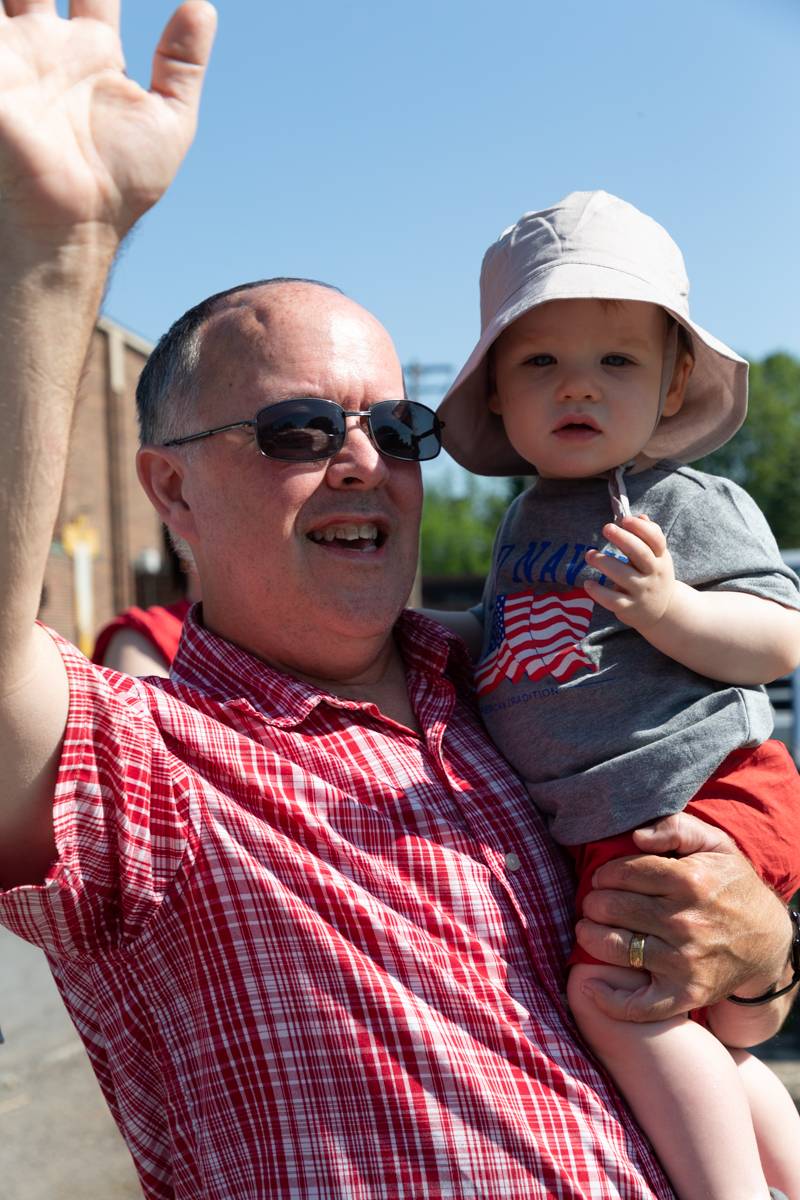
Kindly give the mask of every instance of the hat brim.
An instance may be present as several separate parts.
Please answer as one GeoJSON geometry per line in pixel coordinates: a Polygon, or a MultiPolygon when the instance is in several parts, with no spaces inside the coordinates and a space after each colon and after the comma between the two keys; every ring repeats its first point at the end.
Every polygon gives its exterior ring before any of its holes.
{"type": "Polygon", "coordinates": [[[633,275],[596,265],[561,262],[556,270],[532,278],[491,320],[439,407],[438,414],[446,427],[443,434],[444,447],[456,461],[474,473],[494,476],[530,474],[536,469],[516,452],[506,436],[501,417],[489,410],[488,351],[506,327],[529,310],[554,300],[579,299],[627,300],[658,304],[691,333],[695,362],[680,411],[672,417],[663,417],[641,456],[643,462],[664,459],[692,462],[722,445],[739,429],[747,413],[747,361],[671,305],[669,297],[658,294],[650,283],[633,275]]]}

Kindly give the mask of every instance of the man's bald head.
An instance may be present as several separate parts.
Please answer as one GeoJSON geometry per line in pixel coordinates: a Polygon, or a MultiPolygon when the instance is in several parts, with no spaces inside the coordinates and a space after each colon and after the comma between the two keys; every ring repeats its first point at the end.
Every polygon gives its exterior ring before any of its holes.
{"type": "MultiPolygon", "coordinates": [[[[209,324],[214,316],[225,312],[252,308],[256,293],[266,289],[274,293],[274,303],[279,311],[289,304],[296,306],[303,289],[322,289],[343,296],[339,288],[320,281],[290,277],[277,277],[243,283],[210,296],[184,313],[160,339],[141,373],[136,392],[141,444],[155,445],[188,432],[187,424],[199,394],[203,345],[209,324]]],[[[266,335],[262,322],[261,336],[266,335]]]]}

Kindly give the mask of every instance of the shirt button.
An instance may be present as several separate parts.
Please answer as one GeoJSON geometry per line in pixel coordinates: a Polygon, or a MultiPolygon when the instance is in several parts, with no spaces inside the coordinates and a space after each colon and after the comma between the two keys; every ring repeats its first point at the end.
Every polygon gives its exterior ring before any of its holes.
{"type": "Polygon", "coordinates": [[[508,871],[515,872],[521,868],[522,864],[520,859],[515,853],[511,852],[505,855],[505,864],[508,871]]]}

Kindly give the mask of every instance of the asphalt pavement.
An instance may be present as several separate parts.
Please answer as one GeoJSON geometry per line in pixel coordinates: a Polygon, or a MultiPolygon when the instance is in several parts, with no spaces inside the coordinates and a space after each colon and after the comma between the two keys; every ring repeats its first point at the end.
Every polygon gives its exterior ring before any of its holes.
{"type": "Polygon", "coordinates": [[[0,1200],[141,1200],[142,1196],[128,1152],[107,1109],[82,1046],[65,1011],[42,953],[0,927],[0,1022],[6,1042],[0,1046],[0,1200]]]}

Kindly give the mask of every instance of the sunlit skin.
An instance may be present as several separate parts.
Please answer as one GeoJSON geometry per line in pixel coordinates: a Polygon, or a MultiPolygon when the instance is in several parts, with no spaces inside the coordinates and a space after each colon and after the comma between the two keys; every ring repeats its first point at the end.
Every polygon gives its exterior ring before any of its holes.
{"type": "MultiPolygon", "coordinates": [[[[191,545],[202,584],[204,621],[216,634],[242,645],[275,665],[310,678],[343,682],[379,680],[393,660],[394,644],[388,632],[408,598],[416,568],[421,497],[420,466],[381,456],[357,422],[350,420],[343,449],[331,460],[309,463],[282,463],[262,456],[249,429],[232,430],[191,446],[144,450],[140,455],[141,478],[167,523],[191,545]],[[325,540],[325,532],[356,526],[375,526],[377,537],[325,540]]],[[[188,432],[249,418],[264,404],[302,395],[332,399],[351,411],[403,395],[402,371],[390,338],[377,321],[357,304],[331,290],[307,284],[281,284],[235,295],[207,326],[201,356],[201,395],[188,432]]]]}
{"type": "MultiPolygon", "coordinates": [[[[544,477],[577,478],[596,475],[631,460],[644,448],[657,423],[667,321],[657,305],[635,302],[602,302],[598,300],[565,300],[546,303],[522,315],[500,335],[494,347],[495,392],[490,399],[490,408],[502,416],[506,432],[514,448],[544,477]]],[[[680,409],[688,373],[678,364],[665,402],[664,415],[669,417],[680,409]]]]}
{"type": "MultiPolygon", "coordinates": [[[[768,1190],[761,1164],[788,1194],[796,1195],[797,1156],[772,1151],[796,1140],[796,1115],[775,1089],[761,1096],[764,1117],[760,1130],[782,1131],[757,1140],[747,1097],[727,1048],[686,1016],[641,1026],[605,1006],[612,995],[623,1005],[655,981],[650,971],[579,962],[570,968],[567,987],[569,1006],[583,1036],[617,1083],[656,1149],[677,1195],[686,1200],[701,1196],[766,1197],[768,1190]],[[728,1130],[735,1130],[736,1151],[720,1149],[728,1130]]],[[[544,477],[571,480],[601,475],[638,459],[659,421],[667,323],[663,310],[649,304],[572,300],[546,304],[517,319],[497,340],[494,356],[496,390],[490,401],[515,449],[544,477]]],[[[609,609],[669,657],[700,673],[721,679],[719,662],[732,671],[731,682],[743,681],[746,671],[755,670],[754,683],[767,680],[779,653],[798,654],[798,615],[759,597],[695,589],[677,580],[664,532],[640,514],[603,528],[602,535],[626,556],[622,560],[593,549],[585,552],[588,565],[608,576],[606,584],[589,578],[582,583],[591,599],[609,609]],[[766,640],[751,635],[760,625],[772,629],[766,640]]],[[[673,369],[662,412],[666,419],[680,411],[691,368],[691,359],[684,352],[673,369]]],[[[724,1037],[729,1006],[710,1009],[710,1026],[724,1037]]]]}
{"type": "MultiPolygon", "coordinates": [[[[73,21],[57,21],[55,0],[7,0],[0,30],[2,49],[0,171],[4,185],[0,212],[3,391],[3,427],[15,433],[0,441],[2,457],[0,655],[4,703],[0,716],[0,877],[5,885],[40,882],[55,859],[51,807],[56,767],[70,697],[63,665],[50,637],[34,621],[62,488],[73,402],[111,260],[135,217],[166,189],[191,138],[213,29],[213,9],[196,1],[183,5],[164,32],[154,64],[153,90],[148,100],[122,72],[115,0],[72,0],[73,21]],[[17,102],[15,57],[27,86],[17,102]],[[54,65],[37,83],[37,63],[54,65]]],[[[331,671],[345,671],[344,652],[365,670],[386,652],[389,624],[383,629],[375,587],[361,607],[358,634],[367,641],[366,666],[343,628],[357,605],[345,575],[338,592],[345,607],[319,610],[310,585],[333,571],[333,556],[311,560],[312,548],[300,544],[306,511],[328,520],[343,470],[355,479],[353,494],[363,496],[364,483],[345,454],[368,453],[355,432],[340,464],[323,468],[282,468],[259,457],[245,432],[170,452],[143,452],[140,469],[160,513],[197,548],[202,545],[214,624],[256,652],[289,661],[319,641],[331,671]],[[282,565],[311,563],[303,587],[270,566],[266,551],[278,547],[282,565]],[[299,630],[291,601],[319,626],[299,630]],[[286,498],[296,505],[297,517],[283,521],[278,507],[286,498]],[[224,505],[235,505],[235,518],[225,520],[224,505]],[[233,567],[226,596],[221,579],[233,567]]],[[[688,994],[699,1005],[746,986],[752,996],[786,973],[786,928],[782,905],[758,880],[724,835],[682,813],[638,834],[642,849],[685,854],[606,864],[579,935],[586,950],[620,964],[626,962],[631,929],[649,933],[648,957],[660,984],[659,994],[639,999],[639,1015],[683,1012],[688,994]]],[[[390,611],[410,580],[419,504],[417,469],[392,462],[389,479],[374,489],[394,523],[387,529],[386,608],[390,611]],[[394,534],[407,522],[408,538],[394,534]]],[[[255,328],[261,358],[226,366],[214,390],[205,390],[197,427],[254,414],[262,382],[273,386],[277,368],[255,328]],[[239,381],[253,389],[240,407],[239,381]]],[[[357,346],[337,360],[350,405],[398,394],[399,366],[384,337],[362,327],[370,369],[361,377],[357,346]]],[[[743,1013],[763,1039],[776,1029],[789,997],[743,1013]]],[[[243,327],[229,336],[232,349],[253,354],[243,327]]],[[[394,691],[402,700],[405,680],[396,677],[394,691]]]]}
{"type": "MultiPolygon", "coordinates": [[[[544,477],[574,479],[596,476],[634,460],[644,450],[658,421],[667,326],[664,311],[654,304],[580,299],[549,302],[525,313],[504,331],[493,346],[494,385],[489,407],[501,416],[511,444],[544,477]]],[[[605,584],[589,578],[582,582],[590,598],[646,637],[655,648],[694,671],[722,681],[761,684],[793,670],[800,648],[800,621],[796,612],[745,593],[699,591],[677,580],[665,534],[643,514],[635,514],[618,524],[608,522],[601,535],[625,557],[608,557],[601,548],[586,551],[586,563],[605,576],[605,584]]],[[[668,419],[680,410],[694,364],[690,353],[678,353],[661,415],[668,419]]]]}
{"type": "MultiPolygon", "coordinates": [[[[651,303],[575,299],[549,302],[523,314],[499,336],[493,350],[495,389],[489,401],[492,410],[502,416],[505,430],[516,451],[533,464],[541,477],[572,479],[596,476],[637,458],[658,424],[667,323],[663,310],[651,303]]],[[[639,517],[625,519],[622,529],[610,522],[603,530],[604,537],[628,557],[628,566],[589,550],[586,561],[609,577],[606,585],[586,580],[588,595],[643,632],[661,619],[667,610],[675,585],[673,566],[661,529],[639,517]]],[[[664,403],[663,416],[675,415],[681,407],[692,364],[688,356],[678,358],[664,403]]]]}

